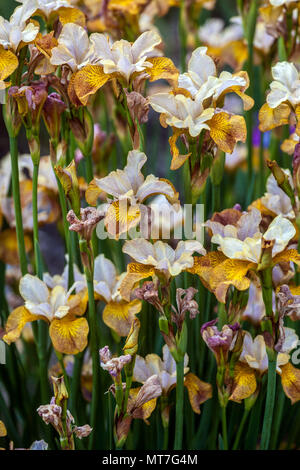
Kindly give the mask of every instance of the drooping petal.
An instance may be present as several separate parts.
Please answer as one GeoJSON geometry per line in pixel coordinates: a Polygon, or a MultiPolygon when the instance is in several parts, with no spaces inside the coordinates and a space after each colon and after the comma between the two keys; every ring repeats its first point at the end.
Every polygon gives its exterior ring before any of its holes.
{"type": "Polygon", "coordinates": [[[146,71],[150,76],[150,82],[155,81],[160,79],[164,79],[168,81],[172,84],[176,83],[179,75],[179,71],[175,66],[171,59],[164,57],[153,57],[146,60],[151,63],[152,67],[146,69],[146,71]]]}
{"type": "Polygon", "coordinates": [[[87,345],[87,340],[89,329],[88,323],[86,319],[82,317],[78,318],[73,318],[68,315],[62,319],[55,319],[51,322],[49,332],[54,348],[59,352],[66,354],[76,354],[84,350],[87,345]]]}
{"type": "Polygon", "coordinates": [[[109,74],[104,74],[103,67],[96,65],[88,65],[81,70],[77,72],[74,81],[74,88],[77,96],[83,105],[86,105],[90,96],[96,93],[111,77],[109,74]]]}
{"type": "Polygon", "coordinates": [[[211,384],[201,381],[194,373],[190,373],[185,376],[184,381],[184,386],[187,388],[190,402],[192,408],[195,413],[200,414],[200,405],[212,397],[212,388],[211,384]]]}
{"type": "Polygon", "coordinates": [[[129,302],[130,300],[130,295],[134,287],[140,280],[148,278],[154,274],[154,269],[152,265],[148,266],[143,264],[135,263],[129,263],[127,267],[127,273],[122,282],[120,288],[120,293],[123,299],[129,302]]]}
{"type": "Polygon", "coordinates": [[[5,328],[5,334],[2,339],[8,344],[16,341],[20,336],[24,327],[25,327],[26,323],[34,321],[40,319],[41,317],[32,314],[23,306],[16,308],[9,316],[5,328]]]}
{"type": "Polygon", "coordinates": [[[282,386],[287,397],[290,398],[292,405],[300,400],[300,370],[296,368],[289,362],[281,367],[281,380],[282,386]]]}
{"type": "Polygon", "coordinates": [[[208,123],[210,130],[210,135],[211,137],[221,150],[227,153],[232,153],[234,149],[237,142],[240,141],[245,142],[247,134],[246,125],[245,121],[243,117],[235,115],[231,116],[227,113],[223,112],[219,112],[221,113],[216,113],[213,117],[208,123]]]}
{"type": "Polygon", "coordinates": [[[13,52],[10,51],[5,49],[1,44],[0,46],[0,80],[3,81],[7,78],[17,69],[18,65],[18,60],[16,56],[13,52]]]}
{"type": "Polygon", "coordinates": [[[139,300],[136,299],[130,302],[111,302],[107,304],[103,311],[103,320],[106,325],[110,328],[114,330],[119,336],[127,336],[130,330],[133,320],[136,318],[135,315],[140,312],[142,305],[139,300]]]}
{"type": "Polygon", "coordinates": [[[274,129],[275,128],[289,123],[289,118],[291,110],[288,104],[284,103],[280,104],[277,108],[272,109],[266,102],[262,107],[259,112],[259,129],[263,132],[274,129]]]}
{"type": "Polygon", "coordinates": [[[239,362],[235,365],[234,372],[234,378],[233,387],[231,395],[229,399],[236,402],[240,403],[240,401],[249,397],[256,391],[257,385],[255,373],[253,369],[246,364],[242,363],[243,362],[239,362]]]}

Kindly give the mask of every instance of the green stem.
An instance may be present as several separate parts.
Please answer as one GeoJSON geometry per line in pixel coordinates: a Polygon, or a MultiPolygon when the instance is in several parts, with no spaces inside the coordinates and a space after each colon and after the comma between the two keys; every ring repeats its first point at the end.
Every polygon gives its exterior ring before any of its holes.
{"type": "Polygon", "coordinates": [[[184,394],[184,358],[176,363],[176,416],[175,433],[174,450],[182,450],[183,428],[183,416],[184,394]]]}
{"type": "Polygon", "coordinates": [[[41,279],[42,275],[43,268],[41,265],[41,260],[39,246],[38,220],[38,181],[39,163],[34,163],[33,167],[32,192],[32,205],[33,227],[34,253],[35,265],[35,271],[37,276],[41,279]]]}
{"type": "Polygon", "coordinates": [[[18,154],[17,137],[9,136],[10,148],[11,161],[12,173],[12,189],[13,195],[15,216],[16,222],[16,229],[18,248],[20,263],[21,272],[23,277],[27,272],[27,262],[26,255],[24,234],[22,218],[22,212],[20,196],[19,179],[18,154]]]}
{"type": "Polygon", "coordinates": [[[88,315],[90,331],[90,345],[92,360],[93,381],[92,388],[91,417],[91,427],[94,429],[90,436],[89,445],[89,450],[94,449],[94,444],[96,433],[96,428],[99,423],[97,422],[98,418],[98,414],[100,395],[99,396],[100,386],[100,369],[99,350],[97,334],[97,328],[96,313],[94,295],[94,291],[93,276],[91,276],[91,273],[87,273],[87,269],[85,269],[86,278],[87,280],[88,294],[89,306],[88,315]]]}
{"type": "Polygon", "coordinates": [[[163,449],[161,450],[168,450],[169,434],[169,426],[165,425],[163,428],[164,432],[163,437],[163,449]]]}
{"type": "Polygon", "coordinates": [[[185,0],[181,0],[180,6],[179,19],[179,24],[180,48],[180,52],[181,72],[184,73],[185,71],[186,66],[187,46],[187,34],[185,24],[186,26],[185,9],[185,0]]]}
{"type": "Polygon", "coordinates": [[[236,437],[233,445],[232,450],[236,450],[238,449],[241,436],[244,429],[245,424],[247,420],[250,410],[245,408],[244,411],[242,419],[240,423],[236,437]]]}
{"type": "Polygon", "coordinates": [[[268,357],[269,361],[268,368],[268,375],[267,392],[265,410],[263,424],[262,434],[260,448],[262,450],[267,450],[269,446],[273,416],[274,406],[275,402],[276,380],[276,374],[277,354],[272,351],[269,353],[268,351],[268,357]]]}
{"type": "MultiPolygon", "coordinates": [[[[249,77],[250,82],[249,87],[249,95],[252,96],[253,94],[254,77],[253,68],[254,49],[253,44],[256,26],[256,22],[257,18],[259,0],[253,0],[250,5],[247,19],[247,23],[243,23],[246,27],[246,34],[248,45],[248,53],[247,70],[249,77]]],[[[252,144],[253,128],[253,109],[246,112],[247,136],[247,146],[248,176],[248,180],[249,188],[252,183],[253,171],[253,148],[252,144]]]]}
{"type": "Polygon", "coordinates": [[[222,406],[221,409],[222,431],[223,443],[223,450],[228,450],[228,444],[227,427],[226,408],[225,406],[222,406]]]}

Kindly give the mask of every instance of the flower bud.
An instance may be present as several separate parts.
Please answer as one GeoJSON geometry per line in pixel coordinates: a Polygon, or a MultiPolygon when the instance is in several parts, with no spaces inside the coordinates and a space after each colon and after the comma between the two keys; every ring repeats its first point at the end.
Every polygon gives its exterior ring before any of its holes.
{"type": "Polygon", "coordinates": [[[68,399],[69,395],[64,381],[64,377],[62,376],[60,377],[51,377],[52,382],[53,384],[53,388],[55,400],[55,403],[59,406],[63,407],[63,403],[68,399]]]}
{"type": "Polygon", "coordinates": [[[137,353],[138,347],[138,341],[140,326],[140,322],[136,317],[131,324],[131,328],[127,337],[123,350],[125,354],[129,354],[133,356],[137,353]]]}

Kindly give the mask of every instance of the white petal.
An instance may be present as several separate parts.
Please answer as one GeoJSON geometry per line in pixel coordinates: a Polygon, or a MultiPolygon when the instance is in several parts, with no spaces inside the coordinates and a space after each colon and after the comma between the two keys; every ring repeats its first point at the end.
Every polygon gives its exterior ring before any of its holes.
{"type": "Polygon", "coordinates": [[[27,274],[21,278],[20,283],[19,290],[21,295],[25,301],[28,301],[36,304],[40,304],[48,301],[49,297],[49,291],[45,283],[35,276],[29,275],[31,274],[27,274]]]}

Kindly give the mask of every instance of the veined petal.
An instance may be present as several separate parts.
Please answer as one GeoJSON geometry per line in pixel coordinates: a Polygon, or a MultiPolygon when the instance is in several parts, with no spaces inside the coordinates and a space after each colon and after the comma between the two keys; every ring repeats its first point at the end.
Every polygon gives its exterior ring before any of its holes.
{"type": "Polygon", "coordinates": [[[104,309],[103,314],[103,320],[106,325],[110,328],[114,330],[119,336],[128,336],[132,323],[135,318],[136,314],[140,312],[142,305],[141,301],[136,299],[130,302],[109,302],[104,309]]]}
{"type": "Polygon", "coordinates": [[[62,319],[54,319],[50,325],[49,332],[54,348],[59,352],[66,354],[76,354],[84,350],[87,345],[87,340],[89,329],[88,323],[86,319],[82,317],[78,318],[74,318],[67,316],[62,319]]]}
{"type": "Polygon", "coordinates": [[[280,104],[279,106],[274,109],[270,107],[266,102],[262,107],[259,112],[259,129],[263,132],[274,129],[275,128],[289,123],[289,117],[291,113],[291,110],[289,105],[285,103],[280,104]]]}
{"type": "Polygon", "coordinates": [[[8,50],[4,49],[4,47],[0,45],[0,80],[4,81],[7,78],[17,69],[18,65],[18,60],[15,54],[12,52],[8,50]]]}
{"type": "Polygon", "coordinates": [[[290,398],[292,405],[300,400],[300,370],[296,368],[289,362],[281,367],[281,381],[283,389],[287,397],[290,398]]]}
{"type": "Polygon", "coordinates": [[[7,431],[5,426],[3,422],[1,420],[0,422],[0,437],[5,437],[7,435],[7,431]]]}
{"type": "Polygon", "coordinates": [[[120,288],[120,293],[123,299],[129,302],[130,300],[130,295],[132,291],[135,286],[140,280],[148,278],[154,274],[154,270],[153,266],[149,266],[137,263],[129,263],[127,267],[127,271],[126,275],[122,281],[120,288]]]}
{"type": "Polygon", "coordinates": [[[202,381],[194,374],[190,373],[185,376],[184,381],[184,386],[187,388],[190,402],[192,408],[195,413],[200,414],[200,405],[212,397],[212,388],[211,384],[202,381]]]}
{"type": "Polygon", "coordinates": [[[152,67],[146,69],[146,71],[150,76],[150,82],[155,81],[160,79],[164,79],[170,82],[171,84],[176,83],[179,75],[179,71],[178,70],[171,59],[164,57],[155,57],[151,58],[147,58],[147,62],[152,63],[152,67]]]}
{"type": "Polygon", "coordinates": [[[42,318],[36,315],[32,315],[24,306],[22,306],[15,309],[9,316],[6,323],[5,330],[5,334],[2,339],[8,344],[16,341],[20,336],[24,327],[25,327],[26,323],[40,319],[42,318]]]}
{"type": "Polygon", "coordinates": [[[86,23],[85,15],[80,9],[76,8],[64,7],[60,7],[58,11],[60,21],[63,26],[69,23],[77,24],[78,25],[82,27],[84,27],[86,23]]]}
{"type": "Polygon", "coordinates": [[[117,238],[118,238],[120,234],[127,232],[132,228],[136,226],[140,221],[141,217],[141,213],[139,205],[133,205],[128,204],[127,200],[122,200],[118,201],[111,203],[108,209],[104,220],[107,231],[112,235],[117,238]]]}
{"type": "Polygon", "coordinates": [[[83,105],[86,105],[90,96],[96,93],[111,77],[109,74],[105,74],[102,66],[94,65],[88,65],[78,72],[76,74],[74,81],[74,85],[75,91],[79,99],[83,105]]]}
{"type": "Polygon", "coordinates": [[[234,371],[234,376],[233,389],[231,395],[229,399],[236,402],[240,403],[240,401],[249,397],[256,391],[257,385],[255,373],[253,369],[246,364],[239,361],[235,366],[234,371]]]}
{"type": "Polygon", "coordinates": [[[234,115],[232,116],[224,112],[219,112],[221,113],[216,113],[213,117],[208,123],[210,130],[210,136],[215,142],[221,150],[227,153],[232,153],[234,149],[237,142],[240,141],[245,142],[247,134],[246,125],[245,121],[243,117],[234,115]]]}
{"type": "Polygon", "coordinates": [[[89,184],[87,189],[85,193],[85,197],[87,202],[90,206],[96,206],[97,202],[98,199],[102,191],[99,187],[95,179],[93,179],[89,184]]]}

